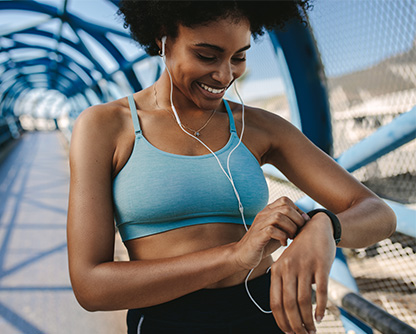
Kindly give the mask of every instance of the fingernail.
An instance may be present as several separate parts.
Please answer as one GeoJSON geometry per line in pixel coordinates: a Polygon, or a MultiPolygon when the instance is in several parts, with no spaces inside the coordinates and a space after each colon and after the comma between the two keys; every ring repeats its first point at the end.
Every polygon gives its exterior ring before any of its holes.
{"type": "Polygon", "coordinates": [[[318,324],[322,322],[323,317],[319,316],[317,316],[316,319],[316,321],[318,324]]]}
{"type": "Polygon", "coordinates": [[[309,331],[309,334],[316,334],[316,331],[312,330],[313,331],[309,331]]]}
{"type": "Polygon", "coordinates": [[[306,213],[302,213],[302,216],[305,220],[306,221],[310,220],[310,218],[306,213]]]}

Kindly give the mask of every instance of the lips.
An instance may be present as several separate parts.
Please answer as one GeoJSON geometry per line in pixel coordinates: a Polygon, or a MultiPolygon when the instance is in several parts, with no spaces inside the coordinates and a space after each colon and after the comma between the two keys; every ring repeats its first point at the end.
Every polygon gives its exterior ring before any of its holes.
{"type": "Polygon", "coordinates": [[[225,90],[227,88],[222,88],[220,89],[209,86],[205,84],[201,83],[198,82],[198,85],[203,89],[213,94],[222,94],[225,90]]]}

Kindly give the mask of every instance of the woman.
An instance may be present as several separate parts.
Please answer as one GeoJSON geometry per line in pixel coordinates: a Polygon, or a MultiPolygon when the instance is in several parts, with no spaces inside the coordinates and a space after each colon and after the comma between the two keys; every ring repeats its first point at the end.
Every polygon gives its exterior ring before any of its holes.
{"type": "Polygon", "coordinates": [[[151,55],[162,54],[167,68],[154,85],[127,98],[89,108],[80,115],[74,127],[70,153],[71,179],[68,218],[68,243],[70,272],[73,289],[80,304],[89,311],[129,309],[128,321],[130,333],[316,333],[315,321],[322,320],[326,306],[328,277],[341,227],[342,239],[337,246],[356,248],[364,247],[390,236],[395,229],[395,215],[377,196],[364,187],[309,141],[293,126],[278,116],[263,110],[225,101],[223,96],[232,83],[245,72],[246,51],[250,46],[250,35],[260,35],[263,28],[282,27],[287,20],[294,18],[301,20],[307,1],[247,2],[226,1],[212,2],[123,1],[120,9],[134,37],[151,55]],[[260,167],[264,162],[275,165],[299,188],[331,211],[307,215],[285,196],[267,206],[267,188],[260,167]],[[113,262],[114,230],[113,216],[130,256],[129,262],[113,262]],[[294,240],[274,264],[270,254],[287,243],[287,239],[294,240]],[[311,286],[316,283],[317,310],[312,315],[311,286]]]}

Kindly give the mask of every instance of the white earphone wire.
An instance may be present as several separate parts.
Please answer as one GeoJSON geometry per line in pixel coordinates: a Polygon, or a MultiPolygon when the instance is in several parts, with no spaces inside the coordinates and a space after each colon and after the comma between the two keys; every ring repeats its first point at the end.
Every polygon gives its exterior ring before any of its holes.
{"type": "MultiPolygon", "coordinates": [[[[230,168],[230,159],[231,155],[238,147],[242,142],[242,140],[245,128],[245,108],[244,103],[237,89],[236,83],[234,80],[234,89],[239,99],[242,106],[242,126],[240,135],[239,140],[237,144],[230,152],[227,157],[227,168],[228,174],[225,170],[221,162],[215,153],[201,140],[184,129],[181,123],[179,116],[173,103],[173,83],[171,74],[168,67],[166,63],[165,46],[166,39],[164,36],[162,39],[162,58],[165,64],[166,69],[170,80],[170,102],[172,110],[175,116],[177,122],[182,131],[202,144],[215,158],[220,168],[231,184],[237,200],[238,202],[238,208],[241,215],[245,230],[248,231],[248,228],[245,220],[244,213],[244,208],[241,202],[240,197],[233,180],[230,168]]],[[[245,279],[245,288],[248,295],[252,302],[258,307],[260,311],[267,314],[272,313],[272,311],[264,310],[254,299],[249,291],[248,285],[248,281],[250,276],[255,268],[252,268],[247,275],[245,279]]],[[[267,272],[271,269],[269,268],[267,272]]]]}

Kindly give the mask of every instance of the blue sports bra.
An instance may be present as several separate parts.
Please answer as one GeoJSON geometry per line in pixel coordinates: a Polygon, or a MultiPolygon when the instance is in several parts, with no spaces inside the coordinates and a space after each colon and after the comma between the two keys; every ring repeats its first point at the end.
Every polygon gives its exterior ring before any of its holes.
{"type": "MultiPolygon", "coordinates": [[[[113,181],[113,197],[115,221],[123,241],[147,236],[187,226],[210,223],[226,223],[243,224],[239,210],[239,205],[230,182],[221,170],[214,156],[210,153],[205,155],[193,156],[177,155],[160,150],[154,146],[142,135],[135,103],[133,97],[128,96],[136,137],[132,153],[129,159],[113,181]]],[[[233,179],[243,205],[246,223],[250,225],[259,211],[265,207],[268,201],[268,188],[261,168],[257,160],[242,142],[230,157],[230,168],[233,179]]],[[[236,131],[233,116],[228,103],[223,99],[229,117],[230,127],[230,136],[226,145],[215,153],[226,170],[226,159],[230,152],[237,144],[239,140],[236,131]]]]}

